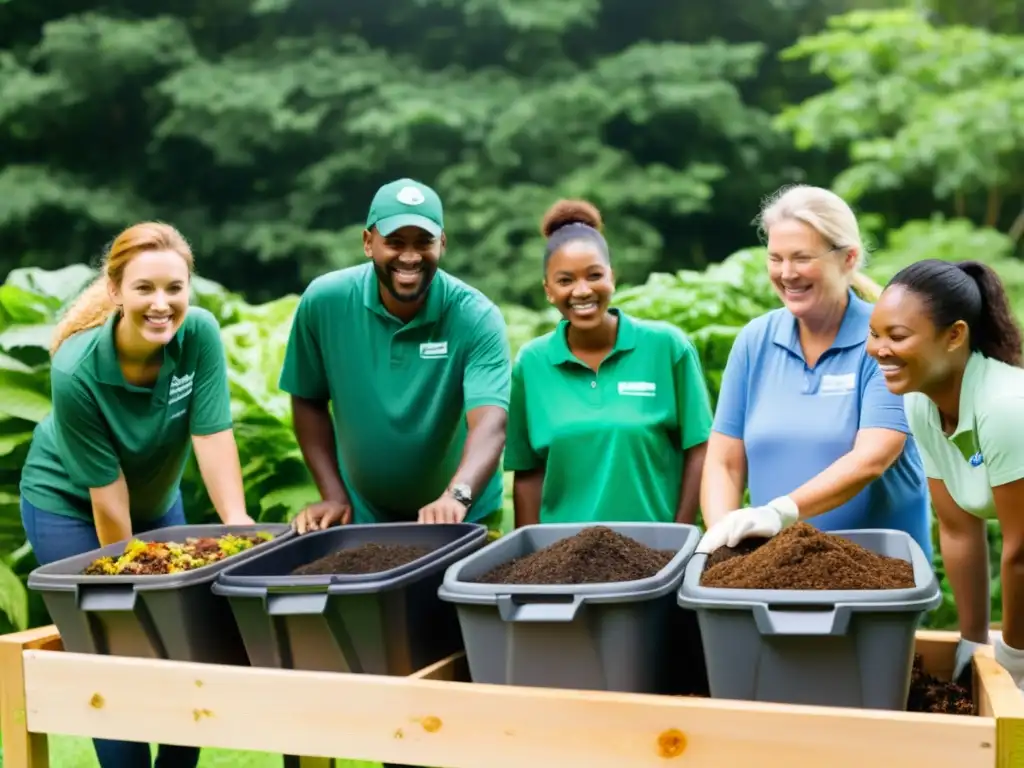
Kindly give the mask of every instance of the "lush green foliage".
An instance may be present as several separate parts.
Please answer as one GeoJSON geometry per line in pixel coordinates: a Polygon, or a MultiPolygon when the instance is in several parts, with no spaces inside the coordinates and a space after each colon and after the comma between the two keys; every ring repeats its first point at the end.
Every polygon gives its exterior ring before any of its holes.
{"type": "MultiPolygon", "coordinates": [[[[54,317],[93,272],[83,265],[114,232],[143,217],[164,217],[188,233],[204,273],[232,288],[197,278],[195,301],[215,312],[223,327],[248,504],[262,520],[281,520],[315,495],[291,431],[287,399],[276,385],[295,294],[312,275],[362,258],[358,232],[371,193],[384,179],[411,174],[436,185],[446,201],[450,242],[443,265],[503,304],[514,350],[557,319],[541,308],[538,219],[551,200],[563,195],[589,197],[604,211],[620,286],[617,303],[639,316],[669,320],[693,334],[714,396],[734,336],[747,320],[775,304],[749,224],[763,196],[785,182],[803,180],[835,187],[857,205],[874,249],[867,271],[879,282],[917,258],[981,258],[999,270],[1019,314],[1024,310],[1022,74],[1024,46],[1015,0],[968,4],[942,0],[728,0],[709,4],[621,0],[408,0],[383,12],[364,0],[338,4],[314,0],[210,0],[203,2],[104,0],[77,14],[58,3],[0,2],[0,274],[14,268],[0,288],[0,618],[19,627],[45,618],[20,585],[34,561],[19,522],[17,482],[32,429],[49,409],[46,347],[54,317]]],[[[193,464],[183,488],[192,519],[209,519],[209,504],[193,464]]],[[[934,622],[949,625],[956,616],[949,599],[934,622]]],[[[998,568],[993,568],[993,619],[999,619],[998,568]]],[[[993,527],[992,563],[998,563],[999,535],[993,527]]]]}

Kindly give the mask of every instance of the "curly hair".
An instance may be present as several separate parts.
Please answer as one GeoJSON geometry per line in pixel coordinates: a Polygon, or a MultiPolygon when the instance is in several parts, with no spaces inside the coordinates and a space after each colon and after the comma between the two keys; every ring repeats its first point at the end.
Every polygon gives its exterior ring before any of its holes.
{"type": "Polygon", "coordinates": [[[574,223],[584,224],[600,232],[603,231],[603,221],[599,210],[590,202],[583,200],[562,199],[554,203],[547,211],[541,220],[541,232],[546,237],[551,237],[557,230],[574,223]]]}
{"type": "Polygon", "coordinates": [[[968,326],[970,348],[988,357],[1018,367],[1022,367],[1022,334],[1001,281],[992,268],[978,261],[968,260],[954,263],[935,259],[928,259],[913,263],[898,272],[886,286],[899,285],[921,297],[925,303],[935,325],[940,328],[945,328],[962,319],[968,326]]]}

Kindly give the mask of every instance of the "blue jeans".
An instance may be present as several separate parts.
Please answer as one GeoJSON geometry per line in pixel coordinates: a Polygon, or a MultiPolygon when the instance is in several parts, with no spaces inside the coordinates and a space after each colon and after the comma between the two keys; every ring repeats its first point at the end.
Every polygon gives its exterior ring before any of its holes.
{"type": "MultiPolygon", "coordinates": [[[[20,500],[21,517],[28,540],[40,565],[44,565],[99,548],[100,544],[93,523],[39,509],[22,496],[20,500]]],[[[149,744],[139,742],[93,739],[94,747],[101,768],[149,768],[153,765],[149,744]]],[[[196,768],[200,755],[199,747],[160,744],[154,768],[196,768]]],[[[133,521],[133,532],[139,533],[161,528],[186,524],[181,493],[167,514],[146,524],[133,521]]]]}

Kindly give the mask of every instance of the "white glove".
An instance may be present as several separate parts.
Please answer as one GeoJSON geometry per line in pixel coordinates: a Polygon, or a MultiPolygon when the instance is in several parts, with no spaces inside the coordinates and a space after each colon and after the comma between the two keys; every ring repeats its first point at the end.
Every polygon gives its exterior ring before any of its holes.
{"type": "Polygon", "coordinates": [[[1024,650],[1014,649],[1004,643],[1001,633],[994,637],[994,656],[996,660],[1011,676],[1018,688],[1024,691],[1024,650]]]}
{"type": "Polygon", "coordinates": [[[974,652],[978,649],[983,647],[988,644],[967,640],[961,637],[958,642],[956,650],[953,677],[954,681],[959,679],[964,670],[970,667],[971,662],[974,652]]]}
{"type": "Polygon", "coordinates": [[[763,506],[744,508],[731,512],[709,529],[698,544],[695,554],[709,554],[723,546],[735,547],[741,540],[751,537],[773,537],[799,519],[799,512],[795,503],[789,496],[781,496],[763,506]]]}

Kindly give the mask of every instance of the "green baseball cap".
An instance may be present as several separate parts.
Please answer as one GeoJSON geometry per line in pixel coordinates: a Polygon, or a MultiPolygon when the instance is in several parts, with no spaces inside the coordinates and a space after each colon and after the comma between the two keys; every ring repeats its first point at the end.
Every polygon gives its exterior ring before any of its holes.
{"type": "Polygon", "coordinates": [[[382,235],[387,235],[402,227],[411,226],[422,228],[434,236],[440,235],[443,229],[443,208],[440,198],[432,188],[415,180],[404,178],[383,185],[376,193],[371,202],[366,224],[368,230],[375,226],[382,235]]]}

